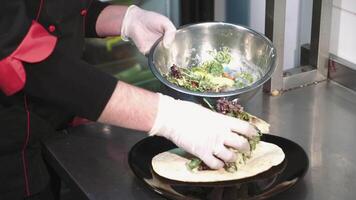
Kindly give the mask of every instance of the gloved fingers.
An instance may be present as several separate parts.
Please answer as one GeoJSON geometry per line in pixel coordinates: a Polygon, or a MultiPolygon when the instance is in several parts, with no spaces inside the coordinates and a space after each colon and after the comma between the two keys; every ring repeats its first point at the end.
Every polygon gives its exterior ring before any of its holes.
{"type": "Polygon", "coordinates": [[[150,49],[150,46],[152,45],[148,45],[143,43],[138,40],[140,39],[138,39],[135,41],[134,42],[135,45],[138,49],[143,55],[147,55],[149,53],[150,49]],[[143,44],[145,45],[142,45],[143,44]]]}
{"type": "Polygon", "coordinates": [[[223,116],[227,119],[225,120],[228,121],[231,131],[236,132],[240,134],[244,135],[247,137],[251,138],[258,135],[258,133],[255,127],[249,123],[249,122],[232,117],[228,116],[223,116]]]}
{"type": "Polygon", "coordinates": [[[255,128],[257,127],[251,124],[249,124],[248,130],[246,135],[251,138],[251,137],[259,135],[259,131],[255,128]]]}
{"type": "Polygon", "coordinates": [[[163,33],[168,32],[174,32],[176,31],[176,27],[175,26],[172,22],[168,17],[164,16],[161,15],[161,19],[159,20],[161,24],[162,31],[163,33]]]}
{"type": "Polygon", "coordinates": [[[199,158],[201,158],[201,159],[209,168],[214,169],[219,169],[223,167],[224,165],[224,163],[220,160],[211,154],[207,154],[204,156],[199,158]]]}
{"type": "Polygon", "coordinates": [[[147,27],[146,35],[147,34],[151,36],[149,38],[145,37],[141,38],[145,40],[146,41],[141,41],[140,44],[145,44],[144,48],[140,51],[145,55],[147,55],[151,49],[153,45],[159,38],[163,36],[163,42],[162,40],[163,45],[165,48],[169,48],[175,37],[176,28],[173,24],[167,17],[153,13],[154,16],[158,16],[155,23],[149,24],[151,25],[147,27]]]}
{"type": "Polygon", "coordinates": [[[232,151],[228,149],[223,145],[219,146],[215,148],[213,152],[214,156],[218,157],[219,158],[225,162],[234,162],[236,159],[236,154],[232,151]]]}
{"type": "Polygon", "coordinates": [[[176,28],[174,24],[172,23],[170,19],[164,16],[160,16],[158,20],[160,23],[161,30],[159,30],[163,35],[163,44],[165,48],[168,48],[173,41],[175,37],[176,28]]]}
{"type": "Polygon", "coordinates": [[[231,132],[226,135],[224,143],[226,146],[231,147],[239,151],[240,152],[244,153],[245,152],[249,152],[250,150],[250,146],[248,140],[246,138],[235,133],[234,133],[231,132]]]}
{"type": "Polygon", "coordinates": [[[174,29],[173,31],[169,31],[165,32],[163,39],[163,46],[166,48],[170,48],[170,47],[173,42],[175,38],[175,34],[176,32],[174,29]]]}

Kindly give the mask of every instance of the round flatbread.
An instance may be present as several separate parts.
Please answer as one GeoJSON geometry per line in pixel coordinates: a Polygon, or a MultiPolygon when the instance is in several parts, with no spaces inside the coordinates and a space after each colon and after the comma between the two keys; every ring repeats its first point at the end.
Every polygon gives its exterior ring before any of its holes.
{"type": "Polygon", "coordinates": [[[261,132],[262,133],[264,134],[269,133],[270,125],[270,124],[263,120],[255,116],[248,113],[250,117],[250,118],[249,122],[257,127],[261,132]]]}
{"type": "Polygon", "coordinates": [[[163,152],[155,156],[152,160],[152,169],[160,176],[172,180],[186,182],[212,182],[236,180],[251,177],[268,170],[274,166],[281,164],[285,158],[285,154],[281,148],[274,144],[261,141],[257,144],[256,148],[252,153],[251,158],[247,160],[245,165],[239,166],[237,171],[232,173],[228,172],[223,169],[216,170],[192,171],[187,168],[186,164],[193,156],[179,148],[173,149],[169,151],[163,152]]]}

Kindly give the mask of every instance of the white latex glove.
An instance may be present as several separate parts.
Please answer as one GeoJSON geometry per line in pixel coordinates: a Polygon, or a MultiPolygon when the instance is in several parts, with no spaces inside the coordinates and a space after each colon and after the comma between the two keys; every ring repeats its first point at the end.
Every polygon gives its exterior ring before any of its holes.
{"type": "Polygon", "coordinates": [[[223,162],[232,162],[236,160],[236,154],[227,148],[232,147],[242,152],[249,151],[250,146],[246,138],[234,132],[237,132],[245,136],[250,137],[257,135],[257,132],[255,128],[247,122],[238,119],[214,112],[197,104],[185,101],[177,100],[167,96],[160,94],[158,112],[153,127],[149,133],[151,135],[155,135],[162,136],[170,140],[183,149],[199,158],[212,169],[218,169],[224,166],[223,162]]]}
{"type": "Polygon", "coordinates": [[[144,10],[132,4],[127,10],[122,23],[121,35],[124,40],[128,40],[131,39],[137,47],[142,54],[147,54],[155,42],[163,35],[163,45],[167,48],[174,39],[176,29],[172,22],[166,17],[157,13],[149,11],[144,10]]]}

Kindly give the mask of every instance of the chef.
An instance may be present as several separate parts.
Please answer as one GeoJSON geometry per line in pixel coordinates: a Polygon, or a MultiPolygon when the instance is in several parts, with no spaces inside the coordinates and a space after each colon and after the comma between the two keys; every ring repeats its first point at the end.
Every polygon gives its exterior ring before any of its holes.
{"type": "Polygon", "coordinates": [[[168,138],[180,147],[202,159],[212,169],[222,168],[223,162],[236,160],[235,154],[226,147],[233,147],[242,151],[250,149],[247,140],[234,131],[249,137],[257,134],[255,128],[248,123],[213,112],[196,104],[171,98],[162,94],[150,92],[130,85],[98,70],[81,59],[85,37],[102,37],[119,35],[133,42],[142,53],[146,54],[157,39],[163,36],[163,43],[167,48],[174,37],[175,27],[167,17],[145,10],[133,5],[129,7],[109,4],[93,0],[11,0],[1,2],[0,11],[0,199],[43,199],[47,200],[55,198],[51,190],[49,173],[41,154],[41,141],[67,128],[75,115],[99,122],[133,129],[168,138]]]}

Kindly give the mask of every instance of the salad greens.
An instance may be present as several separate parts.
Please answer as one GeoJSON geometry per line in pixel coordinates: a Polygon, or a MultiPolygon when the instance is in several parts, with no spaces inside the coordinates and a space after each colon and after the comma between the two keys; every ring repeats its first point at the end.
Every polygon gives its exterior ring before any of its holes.
{"type": "Polygon", "coordinates": [[[174,64],[170,67],[170,72],[164,75],[170,82],[179,86],[193,91],[204,92],[218,92],[225,91],[231,89],[239,89],[248,86],[254,82],[254,78],[251,73],[247,72],[238,72],[230,70],[227,66],[231,63],[232,57],[228,48],[224,48],[219,51],[213,51],[209,52],[213,59],[202,63],[201,65],[185,68],[187,67],[180,67],[174,64]]]}
{"type": "MultiPolygon", "coordinates": [[[[250,114],[244,111],[242,106],[236,101],[229,101],[223,98],[218,100],[215,108],[211,106],[208,101],[205,101],[211,109],[217,112],[233,117],[250,122],[252,118],[250,114]]],[[[258,135],[251,138],[247,138],[246,136],[242,135],[244,137],[248,140],[250,147],[250,151],[245,153],[238,152],[238,150],[232,149],[237,154],[237,160],[234,162],[229,162],[225,163],[224,168],[226,171],[232,173],[237,171],[240,166],[245,164],[247,160],[251,157],[251,153],[256,149],[256,145],[260,142],[260,138],[263,134],[256,128],[258,131],[258,135]]],[[[206,170],[210,169],[198,158],[192,158],[187,164],[187,168],[192,171],[197,171],[206,170]]]]}

